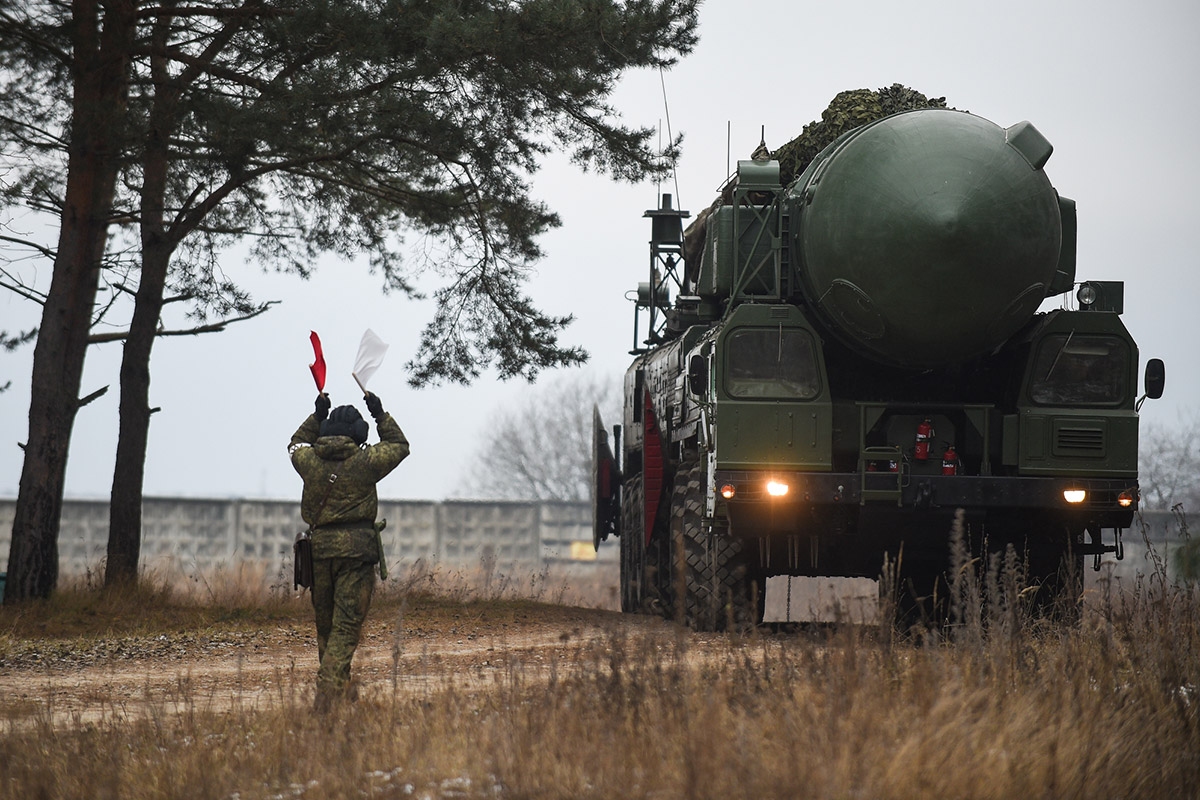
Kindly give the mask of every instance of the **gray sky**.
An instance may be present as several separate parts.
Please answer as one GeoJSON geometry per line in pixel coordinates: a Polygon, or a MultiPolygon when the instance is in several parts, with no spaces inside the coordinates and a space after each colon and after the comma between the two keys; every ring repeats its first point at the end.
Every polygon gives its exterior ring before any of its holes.
{"type": "MultiPolygon", "coordinates": [[[[1167,362],[1167,395],[1143,406],[1143,420],[1170,423],[1181,409],[1200,405],[1197,347],[1200,342],[1200,277],[1195,246],[1200,160],[1195,142],[1200,125],[1200,49],[1195,46],[1200,10],[1184,0],[1028,2],[912,2],[802,3],[779,0],[709,0],[701,9],[701,42],[694,54],[664,76],[672,130],[685,135],[676,204],[695,213],[711,202],[726,174],[727,123],[731,126],[733,159],[749,156],[765,124],[768,145],[776,148],[817,117],[837,91],[902,83],[1004,126],[1029,119],[1056,147],[1045,171],[1061,193],[1077,201],[1079,218],[1078,279],[1125,280],[1125,322],[1139,343],[1142,359],[1158,356],[1167,362]]],[[[487,376],[473,386],[409,390],[403,368],[432,307],[384,295],[364,264],[326,258],[311,281],[261,272],[230,252],[223,269],[261,298],[284,301],[269,313],[219,334],[158,340],[152,363],[151,404],[163,410],[152,418],[145,490],[150,495],[297,498],[301,485],[285,454],[289,436],[312,408],[310,328],[322,336],[330,372],[327,388],[336,404],[362,401],[349,373],[360,336],[370,326],[392,347],[371,385],[412,441],[412,456],[379,486],[383,498],[451,497],[467,474],[488,416],[499,405],[515,403],[532,390],[524,383],[501,383],[487,376]]],[[[641,216],[671,184],[630,186],[583,174],[563,158],[551,158],[535,178],[536,193],[561,215],[564,226],[543,239],[546,257],[536,268],[529,290],[548,312],[578,317],[564,339],[591,352],[593,370],[617,382],[627,365],[632,338],[632,305],[623,297],[647,273],[649,226],[641,216]]],[[[80,411],[72,440],[66,490],[70,497],[106,497],[110,488],[117,430],[119,343],[90,349],[81,392],[110,385],[109,394],[80,411]]],[[[0,399],[5,435],[0,438],[0,497],[16,496],[27,427],[32,346],[0,355],[0,383],[14,381],[0,399]]],[[[665,126],[663,87],[658,73],[628,74],[613,100],[629,122],[665,126]]],[[[37,323],[38,309],[6,293],[0,295],[0,329],[27,328],[37,323]]],[[[27,268],[48,284],[49,267],[27,268]]]]}

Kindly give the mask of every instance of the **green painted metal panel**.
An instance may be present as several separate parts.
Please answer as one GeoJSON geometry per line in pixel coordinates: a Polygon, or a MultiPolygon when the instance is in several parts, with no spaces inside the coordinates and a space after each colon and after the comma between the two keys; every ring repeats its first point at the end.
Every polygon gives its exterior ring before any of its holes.
{"type": "Polygon", "coordinates": [[[1062,409],[1026,411],[1021,414],[1020,451],[1018,459],[1019,475],[1057,475],[1134,477],[1137,470],[1137,415],[1130,410],[1062,409]]]}
{"type": "Polygon", "coordinates": [[[706,231],[706,245],[703,256],[697,289],[702,297],[728,297],[732,291],[735,259],[733,245],[733,207],[723,206],[714,211],[708,221],[706,231]]]}
{"type": "Polygon", "coordinates": [[[832,469],[832,455],[829,443],[832,435],[832,414],[829,404],[774,401],[723,401],[719,407],[715,441],[717,469],[798,469],[827,471],[832,469]]]}

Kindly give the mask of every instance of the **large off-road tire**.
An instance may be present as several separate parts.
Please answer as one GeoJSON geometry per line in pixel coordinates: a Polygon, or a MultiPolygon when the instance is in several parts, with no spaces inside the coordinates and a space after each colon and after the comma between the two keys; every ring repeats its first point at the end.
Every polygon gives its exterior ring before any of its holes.
{"type": "Polygon", "coordinates": [[[646,542],[644,482],[640,474],[627,479],[622,497],[622,534],[620,538],[620,579],[622,612],[655,614],[672,618],[671,597],[667,589],[670,585],[667,504],[661,503],[649,546],[646,542]]]}
{"type": "Polygon", "coordinates": [[[642,476],[638,474],[626,479],[621,496],[622,514],[619,542],[620,566],[620,587],[621,609],[624,613],[638,613],[643,611],[644,563],[644,502],[642,492],[642,476]]]}
{"type": "Polygon", "coordinates": [[[742,540],[725,535],[715,535],[704,523],[705,494],[702,480],[703,470],[697,463],[684,462],[677,471],[671,497],[670,563],[666,571],[671,579],[668,588],[671,596],[668,610],[671,616],[699,631],[746,630],[761,622],[765,596],[761,580],[757,580],[745,554],[742,540]]]}

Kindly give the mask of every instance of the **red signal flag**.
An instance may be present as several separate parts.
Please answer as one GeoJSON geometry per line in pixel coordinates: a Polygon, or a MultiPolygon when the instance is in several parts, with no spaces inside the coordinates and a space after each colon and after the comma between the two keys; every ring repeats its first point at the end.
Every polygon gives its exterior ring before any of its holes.
{"type": "Polygon", "coordinates": [[[310,331],[310,339],[314,350],[315,358],[314,364],[309,365],[319,392],[323,392],[326,376],[326,365],[322,350],[320,339],[315,332],[310,331]]]}

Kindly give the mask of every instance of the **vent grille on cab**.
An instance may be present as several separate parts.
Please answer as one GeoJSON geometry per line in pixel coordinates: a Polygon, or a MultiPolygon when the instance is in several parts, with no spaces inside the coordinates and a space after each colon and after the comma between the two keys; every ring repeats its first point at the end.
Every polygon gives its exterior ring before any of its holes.
{"type": "Polygon", "coordinates": [[[1102,425],[1059,424],[1055,426],[1054,455],[1059,456],[1092,457],[1105,457],[1105,431],[1102,425]]]}

